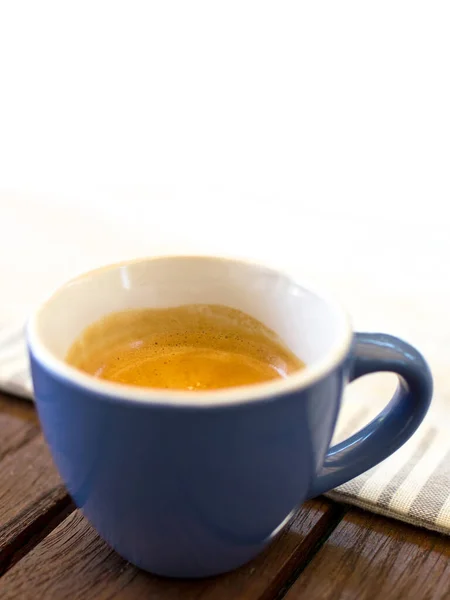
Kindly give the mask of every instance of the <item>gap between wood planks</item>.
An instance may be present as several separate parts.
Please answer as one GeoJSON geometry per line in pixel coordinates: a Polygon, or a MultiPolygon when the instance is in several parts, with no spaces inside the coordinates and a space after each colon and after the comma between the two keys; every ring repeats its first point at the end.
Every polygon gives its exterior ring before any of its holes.
{"type": "Polygon", "coordinates": [[[336,504],[331,515],[329,520],[321,519],[315,527],[321,529],[320,535],[315,538],[315,543],[311,545],[303,560],[294,566],[284,583],[280,588],[278,592],[273,598],[275,600],[280,600],[286,596],[291,588],[295,583],[303,572],[313,560],[331,535],[338,526],[349,510],[348,506],[336,504]],[[325,521],[322,527],[321,526],[321,521],[325,521]]]}
{"type": "Polygon", "coordinates": [[[32,550],[36,546],[68,516],[73,512],[76,508],[67,493],[63,493],[56,503],[50,506],[47,512],[42,514],[12,540],[11,543],[4,547],[0,553],[0,578],[11,568],[32,550]]]}

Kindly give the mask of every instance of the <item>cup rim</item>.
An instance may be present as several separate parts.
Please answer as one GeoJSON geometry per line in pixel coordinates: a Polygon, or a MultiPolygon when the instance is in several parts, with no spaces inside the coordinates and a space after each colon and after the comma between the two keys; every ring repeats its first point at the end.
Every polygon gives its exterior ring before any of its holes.
{"type": "Polygon", "coordinates": [[[37,308],[27,322],[26,335],[28,348],[34,359],[60,381],[92,393],[98,397],[122,403],[131,403],[192,408],[218,408],[222,406],[253,403],[304,390],[331,373],[345,358],[350,350],[353,334],[349,315],[340,303],[329,294],[318,290],[316,286],[302,283],[299,278],[282,269],[271,267],[254,260],[211,255],[193,255],[171,254],[137,258],[114,263],[95,268],[71,278],[61,285],[43,302],[37,308]],[[88,278],[105,271],[147,262],[168,259],[203,259],[239,263],[257,269],[262,269],[287,279],[323,300],[336,311],[345,324],[345,333],[323,358],[284,378],[256,384],[196,392],[141,387],[102,380],[83,372],[68,364],[48,349],[42,340],[38,328],[39,319],[41,314],[56,295],[63,289],[82,279],[88,278]]]}

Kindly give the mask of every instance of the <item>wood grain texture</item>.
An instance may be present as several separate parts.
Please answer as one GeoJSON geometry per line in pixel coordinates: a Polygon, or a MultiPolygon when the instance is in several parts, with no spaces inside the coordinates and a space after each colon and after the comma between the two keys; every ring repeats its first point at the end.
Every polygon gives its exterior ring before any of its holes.
{"type": "Polygon", "coordinates": [[[303,506],[290,525],[263,554],[249,564],[228,575],[196,581],[168,580],[152,576],[136,568],[122,559],[103,542],[78,511],[74,512],[26,556],[0,579],[0,596],[3,600],[20,598],[24,600],[39,597],[47,600],[68,598],[72,600],[107,599],[118,598],[123,599],[148,598],[166,600],[232,600],[266,600],[277,597],[286,580],[311,557],[317,545],[340,518],[341,512],[329,502],[316,500],[303,506]]]}
{"type": "Polygon", "coordinates": [[[39,427],[35,411],[30,403],[0,395],[0,575],[27,550],[32,540],[36,535],[35,544],[41,539],[41,535],[48,530],[50,522],[56,525],[54,521],[59,513],[64,514],[70,504],[70,500],[53,464],[39,427]]]}
{"type": "Polygon", "coordinates": [[[413,527],[403,523],[354,509],[347,514],[286,595],[285,600],[428,600],[450,599],[450,539],[442,535],[413,527]]]}

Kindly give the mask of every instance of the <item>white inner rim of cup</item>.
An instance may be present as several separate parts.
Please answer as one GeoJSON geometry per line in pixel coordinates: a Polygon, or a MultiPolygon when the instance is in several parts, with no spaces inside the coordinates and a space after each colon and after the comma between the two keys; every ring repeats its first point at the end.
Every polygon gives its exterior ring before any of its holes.
{"type": "Polygon", "coordinates": [[[36,312],[29,321],[27,329],[28,344],[37,361],[59,378],[113,399],[201,407],[223,405],[258,400],[306,388],[333,370],[347,355],[351,343],[352,333],[347,314],[336,302],[303,286],[293,278],[281,272],[245,260],[200,256],[169,256],[140,259],[103,267],[80,276],[59,288],[36,312]],[[287,346],[306,363],[306,368],[283,379],[253,385],[209,391],[195,392],[143,388],[100,380],[65,363],[64,359],[70,346],[86,327],[104,316],[116,311],[137,308],[154,308],[176,306],[193,303],[222,304],[239,309],[253,316],[278,333],[287,346]]]}

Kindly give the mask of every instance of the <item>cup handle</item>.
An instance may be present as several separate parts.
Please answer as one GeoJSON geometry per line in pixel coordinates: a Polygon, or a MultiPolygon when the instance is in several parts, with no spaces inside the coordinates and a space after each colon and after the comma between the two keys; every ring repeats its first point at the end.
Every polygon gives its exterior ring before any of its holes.
{"type": "Polygon", "coordinates": [[[425,360],[416,349],[400,339],[386,334],[368,333],[356,333],[350,360],[350,382],[366,374],[384,371],[396,373],[399,377],[399,383],[395,394],[385,409],[365,427],[347,439],[329,449],[323,467],[313,483],[309,497],[317,496],[350,480],[379,463],[394,452],[406,442],[421,423],[430,405],[433,387],[431,372],[425,360]]]}

